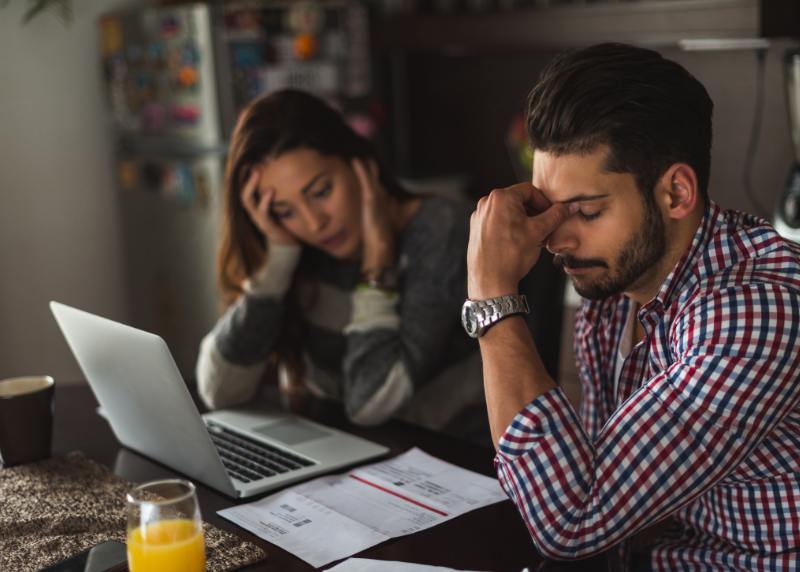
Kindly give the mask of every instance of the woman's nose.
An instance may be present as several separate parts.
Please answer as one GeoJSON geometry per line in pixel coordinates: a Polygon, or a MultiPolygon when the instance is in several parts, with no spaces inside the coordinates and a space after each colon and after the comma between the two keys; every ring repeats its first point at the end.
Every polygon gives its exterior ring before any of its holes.
{"type": "Polygon", "coordinates": [[[307,228],[311,231],[316,233],[324,229],[328,222],[329,218],[325,212],[312,208],[306,208],[304,214],[304,219],[305,219],[307,228]]]}

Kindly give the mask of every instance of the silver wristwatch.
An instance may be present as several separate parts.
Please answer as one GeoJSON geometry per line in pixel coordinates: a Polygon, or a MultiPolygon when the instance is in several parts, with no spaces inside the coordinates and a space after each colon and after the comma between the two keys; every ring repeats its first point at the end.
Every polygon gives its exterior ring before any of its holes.
{"type": "Polygon", "coordinates": [[[529,313],[529,308],[525,295],[517,294],[511,294],[482,300],[466,300],[462,307],[462,323],[466,332],[470,337],[477,338],[485,334],[489,327],[509,316],[529,313]]]}

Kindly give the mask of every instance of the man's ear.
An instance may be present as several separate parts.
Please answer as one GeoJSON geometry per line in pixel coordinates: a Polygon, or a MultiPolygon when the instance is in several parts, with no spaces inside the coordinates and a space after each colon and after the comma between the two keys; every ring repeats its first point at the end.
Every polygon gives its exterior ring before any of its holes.
{"type": "Polygon", "coordinates": [[[668,168],[662,176],[655,190],[657,202],[664,212],[672,219],[682,219],[694,212],[700,200],[697,177],[693,168],[685,163],[675,163],[668,168]]]}

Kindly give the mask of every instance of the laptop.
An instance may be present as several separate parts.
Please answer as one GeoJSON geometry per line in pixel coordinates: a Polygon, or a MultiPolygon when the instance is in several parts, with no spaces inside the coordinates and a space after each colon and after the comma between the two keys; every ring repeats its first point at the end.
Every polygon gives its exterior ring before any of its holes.
{"type": "Polygon", "coordinates": [[[156,335],[53,301],[50,306],[57,322],[96,397],[118,440],[124,445],[231,497],[245,498],[385,454],[388,448],[346,433],[279,410],[249,409],[227,409],[200,415],[164,339],[156,335]]]}

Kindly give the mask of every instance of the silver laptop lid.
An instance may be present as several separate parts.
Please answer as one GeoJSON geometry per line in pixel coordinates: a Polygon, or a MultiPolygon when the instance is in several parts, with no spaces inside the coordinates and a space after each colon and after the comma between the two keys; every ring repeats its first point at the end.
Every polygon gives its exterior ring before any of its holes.
{"type": "Polygon", "coordinates": [[[238,496],[221,462],[204,424],[165,342],[158,336],[55,302],[49,304],[58,324],[109,421],[118,440],[123,444],[231,496],[238,496]]]}

